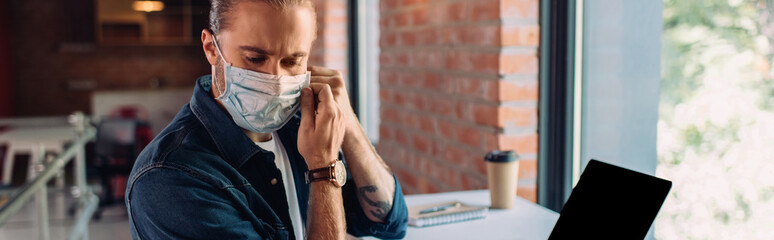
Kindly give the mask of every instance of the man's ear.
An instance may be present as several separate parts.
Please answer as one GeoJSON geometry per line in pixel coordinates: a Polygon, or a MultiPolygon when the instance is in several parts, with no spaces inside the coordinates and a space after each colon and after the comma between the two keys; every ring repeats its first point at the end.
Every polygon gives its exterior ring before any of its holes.
{"type": "Polygon", "coordinates": [[[207,59],[210,64],[214,66],[217,64],[218,54],[218,53],[213,43],[214,38],[211,32],[207,29],[203,29],[202,32],[201,38],[203,50],[207,59]]]}

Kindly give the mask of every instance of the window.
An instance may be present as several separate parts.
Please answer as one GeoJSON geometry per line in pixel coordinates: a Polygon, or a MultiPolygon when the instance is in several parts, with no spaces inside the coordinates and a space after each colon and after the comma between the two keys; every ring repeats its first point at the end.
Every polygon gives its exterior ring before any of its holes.
{"type": "Polygon", "coordinates": [[[661,25],[662,3],[653,1],[583,1],[582,47],[582,93],[580,98],[580,151],[575,160],[575,180],[590,159],[596,159],[634,170],[653,175],[655,171],[656,161],[656,131],[658,112],[660,73],[660,57],[658,53],[661,46],[661,25]]]}
{"type": "Polygon", "coordinates": [[[350,76],[350,90],[353,100],[353,106],[366,133],[373,143],[378,142],[379,136],[379,54],[379,1],[365,1],[349,0],[350,15],[350,64],[349,68],[351,72],[350,76]]]}
{"type": "MultiPolygon", "coordinates": [[[[541,172],[553,173],[554,178],[542,178],[541,189],[560,187],[539,196],[562,203],[568,179],[575,181],[589,159],[598,159],[674,181],[673,187],[657,218],[650,236],[660,239],[771,239],[774,232],[769,226],[774,219],[770,213],[774,208],[774,164],[770,164],[770,156],[774,155],[774,63],[773,1],[712,0],[708,1],[574,1],[575,5],[545,0],[543,7],[543,54],[541,124],[541,172]],[[562,13],[576,17],[561,18],[562,13]],[[562,167],[558,171],[545,166],[562,167]]],[[[540,203],[552,208],[556,203],[541,199],[540,203]]]]}
{"type": "Polygon", "coordinates": [[[543,58],[541,69],[541,126],[539,202],[545,206],[555,210],[560,210],[588,161],[595,159],[649,174],[655,174],[656,156],[656,125],[658,116],[659,68],[660,57],[657,53],[661,43],[661,3],[649,1],[543,1],[543,58]]]}
{"type": "Polygon", "coordinates": [[[774,1],[708,0],[699,2],[693,1],[665,0],[663,14],[662,82],[658,126],[658,176],[673,180],[673,187],[655,223],[656,237],[660,239],[773,239],[774,233],[771,224],[774,218],[774,176],[774,165],[771,161],[774,151],[774,79],[772,68],[774,60],[774,35],[772,31],[774,12],[774,1]]]}
{"type": "Polygon", "coordinates": [[[540,102],[539,132],[540,132],[538,164],[538,203],[555,211],[560,211],[571,190],[573,138],[573,96],[575,84],[574,71],[575,57],[575,1],[543,0],[541,4],[541,26],[540,102]]]}

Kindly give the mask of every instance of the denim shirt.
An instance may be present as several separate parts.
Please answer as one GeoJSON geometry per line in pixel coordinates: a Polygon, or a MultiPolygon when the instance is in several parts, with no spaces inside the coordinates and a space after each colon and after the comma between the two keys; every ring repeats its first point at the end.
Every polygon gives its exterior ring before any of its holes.
{"type": "MultiPolygon", "coordinates": [[[[257,146],[215,101],[210,93],[211,75],[198,78],[190,103],[184,106],[169,125],[141,152],[129,177],[125,197],[133,239],[295,239],[289,214],[281,174],[274,163],[274,154],[257,146]]],[[[400,186],[396,180],[393,206],[384,223],[375,223],[367,218],[357,199],[355,184],[349,176],[342,192],[348,233],[357,236],[371,236],[391,239],[404,237],[407,228],[408,214],[400,186]]],[[[309,195],[309,187],[304,177],[308,167],[297,149],[297,135],[300,119],[297,114],[277,134],[285,148],[291,165],[302,219],[306,223],[309,195]]]]}

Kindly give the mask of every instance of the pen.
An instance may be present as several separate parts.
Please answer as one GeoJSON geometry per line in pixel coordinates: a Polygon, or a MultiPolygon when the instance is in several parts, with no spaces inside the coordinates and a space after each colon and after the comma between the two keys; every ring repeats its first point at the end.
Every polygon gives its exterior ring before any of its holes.
{"type": "Polygon", "coordinates": [[[438,206],[425,209],[422,210],[418,213],[421,214],[426,214],[441,211],[443,211],[449,208],[458,207],[461,205],[459,202],[455,202],[447,205],[438,206]]]}

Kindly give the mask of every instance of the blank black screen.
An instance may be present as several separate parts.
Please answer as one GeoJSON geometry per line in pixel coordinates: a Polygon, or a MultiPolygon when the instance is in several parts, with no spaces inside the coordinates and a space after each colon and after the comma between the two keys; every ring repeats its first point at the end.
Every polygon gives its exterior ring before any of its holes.
{"type": "Polygon", "coordinates": [[[554,239],[643,239],[646,235],[673,184],[669,181],[595,160],[591,160],[588,164],[560,213],[560,216],[549,238],[554,239]]]}

